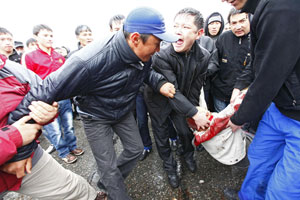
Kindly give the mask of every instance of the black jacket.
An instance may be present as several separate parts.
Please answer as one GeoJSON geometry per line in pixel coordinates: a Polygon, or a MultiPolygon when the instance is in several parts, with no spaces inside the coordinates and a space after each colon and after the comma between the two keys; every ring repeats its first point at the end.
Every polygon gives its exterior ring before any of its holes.
{"type": "Polygon", "coordinates": [[[152,104],[148,111],[160,118],[160,122],[164,122],[172,110],[187,117],[193,117],[197,112],[196,106],[199,106],[199,101],[200,91],[203,85],[210,55],[208,51],[201,47],[196,41],[189,53],[185,55],[186,62],[183,61],[183,56],[175,52],[174,47],[170,44],[163,47],[160,52],[156,53],[153,57],[153,62],[152,67],[158,72],[164,75],[166,79],[174,85],[176,89],[176,93],[174,98],[167,98],[156,92],[147,86],[145,90],[147,105],[152,104]],[[183,66],[185,62],[186,66],[183,66]],[[186,70],[187,66],[188,70],[186,70]]]}
{"type": "Polygon", "coordinates": [[[49,103],[69,98],[78,95],[76,98],[79,108],[84,112],[101,119],[118,120],[130,112],[134,108],[136,96],[140,87],[144,81],[148,84],[152,86],[155,91],[159,91],[160,87],[166,82],[163,76],[151,69],[151,62],[143,63],[140,60],[134,53],[126,42],[123,32],[119,32],[111,36],[100,42],[96,41],[87,46],[81,50],[73,54],[65,63],[62,67],[48,76],[38,85],[31,85],[31,89],[24,98],[15,111],[13,111],[9,117],[10,124],[19,119],[24,115],[29,113],[28,107],[31,102],[35,100],[40,100],[49,103]]]}
{"type": "Polygon", "coordinates": [[[214,51],[216,47],[215,48],[215,44],[214,40],[207,36],[204,36],[204,35],[200,37],[197,41],[200,45],[201,46],[207,50],[208,50],[210,54],[214,52],[212,51],[214,51]]]}
{"type": "Polygon", "coordinates": [[[212,86],[212,94],[219,99],[226,102],[229,102],[234,87],[237,79],[242,73],[242,72],[249,63],[250,61],[250,34],[240,37],[235,36],[232,31],[226,31],[220,35],[216,43],[216,50],[213,54],[208,69],[208,75],[212,77],[211,88],[212,86]],[[211,61],[215,59],[215,62],[211,61]]]}
{"type": "Polygon", "coordinates": [[[16,50],[14,49],[13,48],[13,53],[8,57],[9,59],[10,60],[18,63],[21,64],[21,58],[22,56],[18,54],[16,50]]]}
{"type": "Polygon", "coordinates": [[[300,0],[248,0],[243,10],[246,12],[254,12],[253,20],[251,24],[252,60],[252,66],[255,76],[253,81],[239,109],[231,119],[233,123],[239,125],[257,118],[267,107],[273,101],[280,111],[285,115],[293,119],[300,121],[300,33],[300,0]]]}
{"type": "Polygon", "coordinates": [[[165,82],[164,77],[151,69],[151,62],[143,63],[140,60],[134,53],[126,42],[123,32],[121,31],[100,42],[95,41],[81,50],[73,54],[60,69],[52,73],[44,79],[41,85],[32,88],[18,107],[12,114],[14,121],[18,119],[23,115],[28,113],[28,106],[30,102],[37,99],[49,103],[72,97],[77,95],[76,100],[80,109],[85,112],[102,119],[117,120],[125,116],[128,112],[132,110],[135,104],[135,98],[140,86],[144,81],[158,91],[165,82]]]}

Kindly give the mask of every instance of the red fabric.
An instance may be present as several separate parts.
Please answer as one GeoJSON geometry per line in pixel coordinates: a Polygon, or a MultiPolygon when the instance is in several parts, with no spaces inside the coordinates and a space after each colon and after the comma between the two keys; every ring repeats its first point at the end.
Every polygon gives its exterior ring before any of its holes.
{"type": "Polygon", "coordinates": [[[17,148],[21,146],[22,146],[22,137],[19,132],[15,127],[11,126],[5,126],[0,129],[0,146],[1,152],[0,161],[0,165],[4,164],[4,163],[12,158],[17,152],[17,148]]]}
{"type": "Polygon", "coordinates": [[[64,63],[65,62],[65,58],[54,50],[55,49],[51,48],[51,53],[50,55],[45,52],[39,48],[38,49],[25,55],[25,63],[28,69],[32,70],[34,72],[43,79],[44,79],[51,73],[55,71],[61,67],[64,63]]]}
{"type": "MultiPolygon", "coordinates": [[[[16,152],[17,147],[18,147],[22,144],[22,140],[21,136],[17,130],[13,126],[8,126],[9,130],[3,129],[3,128],[7,123],[8,115],[11,111],[15,109],[30,89],[29,85],[20,83],[12,74],[10,75],[5,74],[5,78],[0,79],[0,103],[1,107],[0,112],[0,126],[2,130],[0,132],[0,153],[1,151],[0,165],[1,165],[11,158],[16,152]]],[[[19,189],[21,184],[22,179],[18,179],[15,175],[8,174],[0,171],[0,193],[7,190],[11,190],[15,191],[19,189]]],[[[0,72],[1,74],[5,65],[6,57],[0,55],[0,72]]]]}
{"type": "Polygon", "coordinates": [[[194,134],[195,138],[194,141],[194,145],[197,146],[204,142],[209,140],[225,129],[229,121],[231,116],[237,111],[245,95],[245,92],[244,92],[236,98],[234,102],[229,104],[224,110],[219,113],[212,113],[212,115],[209,120],[211,121],[210,126],[207,130],[203,131],[199,130],[196,130],[196,126],[194,120],[191,118],[188,119],[188,125],[194,130],[194,134]]]}

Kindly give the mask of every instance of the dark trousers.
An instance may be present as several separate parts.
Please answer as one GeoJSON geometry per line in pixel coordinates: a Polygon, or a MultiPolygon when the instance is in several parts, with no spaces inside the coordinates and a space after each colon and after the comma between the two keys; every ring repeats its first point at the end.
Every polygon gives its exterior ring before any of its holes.
{"type": "Polygon", "coordinates": [[[100,119],[84,115],[81,115],[86,135],[97,164],[101,182],[103,183],[107,190],[109,199],[120,200],[125,200],[130,199],[126,191],[124,180],[136,165],[139,157],[143,150],[143,146],[137,125],[132,113],[131,112],[120,120],[117,121],[100,119]],[[113,143],[113,137],[114,131],[119,137],[124,149],[122,153],[117,158],[113,143]]]}
{"type": "MultiPolygon", "coordinates": [[[[171,152],[172,152],[170,147],[169,140],[169,123],[167,118],[163,123],[159,122],[158,118],[150,113],[151,120],[153,132],[158,151],[159,155],[163,161],[165,171],[169,174],[176,174],[176,162],[171,152]]],[[[194,154],[194,148],[192,144],[193,135],[188,126],[186,121],[186,117],[182,115],[172,112],[169,117],[175,127],[176,131],[183,146],[184,153],[183,155],[185,159],[191,159],[194,154]]]]}
{"type": "Polygon", "coordinates": [[[146,104],[144,100],[144,97],[142,93],[138,93],[137,97],[136,98],[136,113],[138,126],[139,130],[143,143],[144,147],[152,148],[152,142],[149,131],[148,122],[148,112],[146,104]]]}
{"type": "Polygon", "coordinates": [[[167,122],[168,120],[168,125],[169,127],[168,126],[169,135],[170,139],[177,139],[177,133],[170,118],[168,116],[167,122]]]}

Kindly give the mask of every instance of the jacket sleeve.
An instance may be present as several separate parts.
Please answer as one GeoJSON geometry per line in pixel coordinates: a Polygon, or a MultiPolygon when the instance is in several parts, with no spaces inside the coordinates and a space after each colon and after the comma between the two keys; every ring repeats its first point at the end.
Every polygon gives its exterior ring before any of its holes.
{"type": "Polygon", "coordinates": [[[86,86],[90,83],[89,77],[89,73],[86,66],[82,63],[84,63],[79,57],[73,56],[60,68],[56,71],[52,73],[48,76],[39,84],[32,85],[30,90],[16,109],[16,110],[11,113],[9,117],[9,122],[10,124],[16,121],[25,115],[29,113],[28,107],[32,101],[39,100],[51,104],[55,101],[71,98],[70,97],[88,92],[88,87],[86,86]]]}
{"type": "MultiPolygon", "coordinates": [[[[211,55],[211,56],[209,60],[207,72],[207,76],[210,77],[215,75],[219,70],[219,53],[218,46],[216,46],[216,48],[214,50],[211,55]]],[[[216,45],[219,43],[217,41],[216,45]]]]}
{"type": "Polygon", "coordinates": [[[162,75],[158,73],[154,70],[151,68],[153,67],[151,67],[148,74],[147,79],[146,78],[145,83],[149,85],[155,92],[159,93],[160,89],[167,81],[162,75]]]}
{"type": "Polygon", "coordinates": [[[256,22],[256,26],[252,28],[253,33],[256,37],[256,43],[254,47],[254,56],[252,64],[255,71],[255,78],[248,91],[239,109],[231,119],[234,124],[241,125],[259,117],[277,95],[289,75],[290,75],[300,58],[300,42],[299,31],[300,33],[299,7],[290,3],[283,3],[281,4],[276,1],[269,1],[264,7],[260,7],[259,13],[255,14],[252,22],[256,22]]]}
{"type": "Polygon", "coordinates": [[[0,160],[0,165],[4,164],[4,163],[12,158],[17,152],[17,148],[22,146],[23,141],[22,138],[22,137],[17,129],[13,126],[5,126],[0,129],[0,149],[1,153],[0,160]]]}
{"type": "Polygon", "coordinates": [[[178,113],[182,114],[188,117],[190,117],[194,116],[197,112],[198,111],[196,107],[182,94],[178,88],[178,84],[176,78],[176,76],[170,64],[160,56],[157,53],[153,58],[153,65],[152,65],[155,70],[164,75],[168,82],[172,83],[175,87],[176,91],[174,98],[169,98],[169,102],[173,110],[174,110],[178,113]]]}

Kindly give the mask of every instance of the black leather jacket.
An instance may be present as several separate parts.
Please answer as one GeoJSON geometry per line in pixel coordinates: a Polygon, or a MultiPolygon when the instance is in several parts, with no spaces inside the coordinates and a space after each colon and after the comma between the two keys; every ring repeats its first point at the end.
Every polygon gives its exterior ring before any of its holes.
{"type": "Polygon", "coordinates": [[[170,44],[162,48],[160,52],[156,53],[153,57],[153,62],[152,67],[158,72],[164,75],[166,79],[174,85],[176,89],[176,93],[173,98],[167,98],[156,92],[147,86],[145,93],[147,104],[151,104],[151,111],[149,107],[149,112],[159,117],[162,123],[169,115],[172,110],[187,117],[191,117],[197,113],[196,106],[199,106],[199,96],[204,82],[210,55],[208,51],[200,46],[196,41],[189,53],[185,55],[186,62],[184,62],[182,55],[176,53],[172,45],[170,44]]]}
{"type": "Polygon", "coordinates": [[[35,86],[31,86],[31,89],[16,109],[9,117],[9,122],[12,123],[29,113],[28,107],[30,103],[35,100],[40,100],[51,104],[52,102],[70,98],[76,96],[76,100],[80,110],[98,118],[113,120],[119,120],[134,108],[136,96],[142,83],[144,82],[152,86],[155,91],[159,91],[160,87],[166,82],[163,76],[152,70],[150,61],[143,64],[131,49],[127,43],[122,31],[119,32],[101,41],[95,41],[81,50],[73,54],[62,67],[45,78],[41,84],[35,86]]]}

